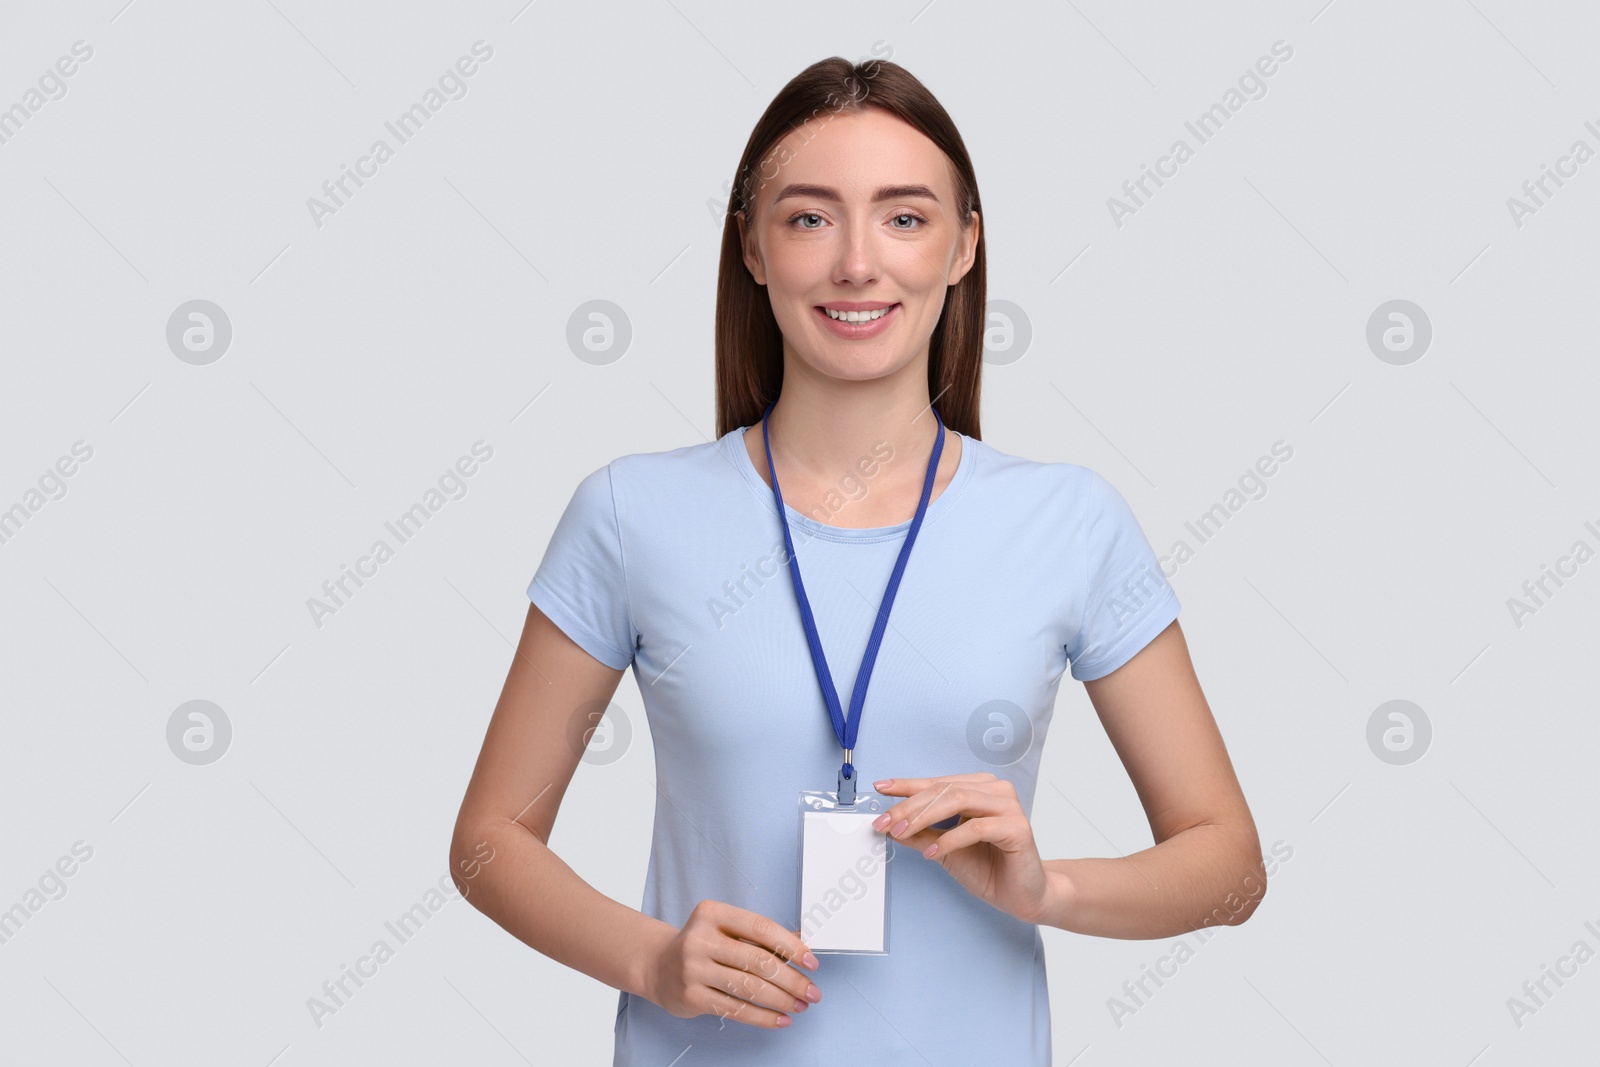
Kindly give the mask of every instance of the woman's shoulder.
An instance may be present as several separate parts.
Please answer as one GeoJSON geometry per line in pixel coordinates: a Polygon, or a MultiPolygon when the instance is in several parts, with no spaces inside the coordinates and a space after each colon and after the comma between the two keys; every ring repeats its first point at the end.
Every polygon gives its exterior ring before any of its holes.
{"type": "Polygon", "coordinates": [[[965,441],[976,448],[983,480],[1007,495],[1015,494],[1041,503],[1050,502],[1066,507],[1102,504],[1110,494],[1120,495],[1114,483],[1090,466],[1065,460],[1041,460],[1010,453],[986,442],[968,437],[965,441]]]}
{"type": "Polygon", "coordinates": [[[615,457],[605,464],[614,477],[626,477],[631,479],[680,481],[700,478],[726,470],[727,438],[723,437],[661,450],[625,453],[615,457]]]}
{"type": "Polygon", "coordinates": [[[623,453],[597,466],[587,464],[579,466],[578,495],[606,501],[619,515],[640,509],[650,509],[663,516],[684,507],[693,507],[696,500],[704,501],[721,485],[738,478],[736,462],[739,457],[729,454],[727,438],[709,440],[662,450],[623,453]]]}

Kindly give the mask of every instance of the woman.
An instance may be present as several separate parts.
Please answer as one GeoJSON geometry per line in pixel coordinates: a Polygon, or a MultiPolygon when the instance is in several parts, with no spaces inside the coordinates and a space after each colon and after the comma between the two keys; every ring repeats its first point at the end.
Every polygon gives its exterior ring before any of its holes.
{"type": "Polygon", "coordinates": [[[939,102],[901,66],[831,59],[812,65],[779,93],[749,139],[730,201],[716,307],[717,441],[616,459],[580,482],[529,588],[529,618],[456,824],[451,867],[468,871],[472,904],[536,950],[620,990],[615,1064],[1050,1063],[1050,1009],[1039,924],[1114,938],[1157,938],[1247,919],[1265,888],[1257,833],[1175,621],[1180,605],[1118,490],[1085,466],[1024,460],[983,444],[978,423],[986,269],[974,168],[939,102]],[[887,955],[812,955],[801,935],[796,793],[846,784],[826,662],[848,694],[857,663],[871,670],[851,763],[888,807],[876,825],[890,845],[887,955]],[[597,893],[545,846],[581,749],[567,738],[606,705],[630,662],[650,721],[659,798],[642,912],[597,893]],[[1060,679],[1067,669],[1086,689],[1145,807],[1156,845],[1118,859],[1041,859],[1029,821],[1040,757],[1060,679]],[[486,840],[497,858],[479,867],[471,858],[486,840]],[[877,607],[896,573],[902,579],[884,614],[877,607]]]}

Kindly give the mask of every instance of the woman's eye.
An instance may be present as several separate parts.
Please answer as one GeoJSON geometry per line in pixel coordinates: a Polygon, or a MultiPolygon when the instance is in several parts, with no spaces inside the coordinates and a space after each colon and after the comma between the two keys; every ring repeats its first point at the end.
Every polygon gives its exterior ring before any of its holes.
{"type": "MultiPolygon", "coordinates": [[[[914,212],[902,212],[890,217],[892,228],[908,232],[917,229],[929,222],[926,218],[914,212]]],[[[822,221],[820,214],[813,212],[800,212],[788,219],[789,225],[802,229],[819,229],[822,221]],[[803,220],[817,220],[818,225],[804,225],[803,220]]]]}
{"type": "MultiPolygon", "coordinates": [[[[893,224],[891,228],[899,229],[906,231],[917,229],[926,224],[928,220],[924,217],[914,212],[902,212],[890,217],[893,224]]],[[[821,216],[814,212],[801,212],[789,218],[789,224],[800,229],[819,229],[821,222],[821,216]],[[818,225],[804,225],[803,220],[816,220],[818,225]]]]}

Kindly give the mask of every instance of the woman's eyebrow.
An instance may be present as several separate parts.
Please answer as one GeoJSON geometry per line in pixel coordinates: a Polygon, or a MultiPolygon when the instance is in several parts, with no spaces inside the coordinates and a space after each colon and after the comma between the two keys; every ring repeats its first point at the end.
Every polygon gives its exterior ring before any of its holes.
{"type": "MultiPolygon", "coordinates": [[[[792,183],[782,188],[773,203],[786,198],[806,198],[842,202],[839,191],[832,187],[812,184],[792,183]]],[[[924,198],[939,203],[938,198],[928,186],[921,184],[893,185],[880,187],[872,199],[874,203],[890,200],[910,198],[924,198]]]]}

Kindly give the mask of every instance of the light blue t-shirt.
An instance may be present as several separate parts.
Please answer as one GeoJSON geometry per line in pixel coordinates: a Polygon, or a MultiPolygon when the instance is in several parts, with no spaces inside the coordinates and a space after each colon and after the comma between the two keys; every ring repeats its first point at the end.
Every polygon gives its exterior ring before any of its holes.
{"type": "MultiPolygon", "coordinates": [[[[593,657],[619,670],[632,663],[654,742],[658,796],[642,911],[680,928],[700,899],[723,900],[798,930],[798,792],[835,789],[841,756],[808,649],[773,496],[745,451],[742,427],[706,444],[619,457],[580,481],[527,591],[532,602],[593,657]]],[[[1040,758],[1061,676],[1092,680],[1119,668],[1176,618],[1181,607],[1132,511],[1115,487],[1088,467],[1022,459],[963,435],[960,462],[950,484],[930,503],[903,575],[868,690],[854,757],[865,789],[873,780],[988,771],[1010,780],[1031,816],[1040,758]]],[[[707,1015],[681,1020],[641,997],[620,993],[613,1063],[619,1067],[808,1067],[1049,1066],[1051,1033],[1044,951],[1039,931],[969,894],[934,861],[891,843],[888,955],[823,955],[814,977],[824,997],[785,1028],[768,1030],[707,1015]]],[[[911,522],[865,529],[828,525],[786,505],[797,559],[835,685],[845,710],[887,580],[911,522]]],[[[849,522],[848,496],[869,492],[884,463],[911,465],[921,479],[929,458],[883,448],[842,482],[839,506],[820,517],[849,522]]]]}

